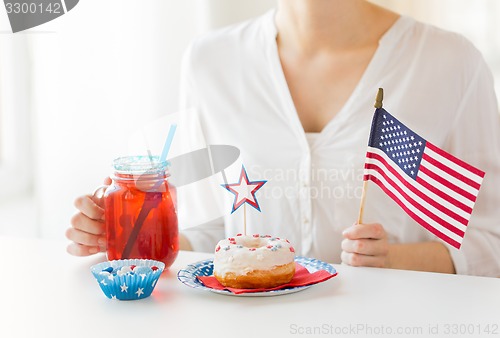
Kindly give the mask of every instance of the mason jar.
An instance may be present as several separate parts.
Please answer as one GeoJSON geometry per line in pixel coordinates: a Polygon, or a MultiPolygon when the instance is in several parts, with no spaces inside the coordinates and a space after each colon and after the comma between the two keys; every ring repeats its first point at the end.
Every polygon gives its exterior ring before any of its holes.
{"type": "Polygon", "coordinates": [[[171,266],[175,260],[179,251],[178,222],[176,210],[176,195],[175,188],[168,183],[169,174],[168,169],[168,162],[160,160],[158,156],[128,156],[117,158],[113,162],[112,184],[104,191],[105,218],[107,242],[107,256],[109,260],[137,258],[158,260],[163,262],[167,268],[171,266]]]}

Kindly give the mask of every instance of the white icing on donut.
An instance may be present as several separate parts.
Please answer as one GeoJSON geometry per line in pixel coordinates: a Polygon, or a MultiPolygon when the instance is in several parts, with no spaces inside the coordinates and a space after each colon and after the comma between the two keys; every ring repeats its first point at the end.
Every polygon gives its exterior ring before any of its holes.
{"type": "Polygon", "coordinates": [[[237,275],[243,275],[254,270],[269,270],[275,267],[287,264],[294,261],[295,253],[291,244],[285,239],[276,238],[269,235],[263,235],[243,236],[239,233],[237,236],[219,241],[216,247],[214,261],[214,272],[218,275],[222,276],[229,272],[235,273],[237,275]]]}

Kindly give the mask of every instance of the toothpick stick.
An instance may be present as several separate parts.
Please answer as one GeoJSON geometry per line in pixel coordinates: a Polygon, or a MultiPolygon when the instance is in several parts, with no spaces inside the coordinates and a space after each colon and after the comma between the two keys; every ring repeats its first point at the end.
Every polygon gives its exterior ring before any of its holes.
{"type": "Polygon", "coordinates": [[[246,227],[247,229],[246,222],[246,202],[244,205],[244,234],[246,237],[246,227]]]}

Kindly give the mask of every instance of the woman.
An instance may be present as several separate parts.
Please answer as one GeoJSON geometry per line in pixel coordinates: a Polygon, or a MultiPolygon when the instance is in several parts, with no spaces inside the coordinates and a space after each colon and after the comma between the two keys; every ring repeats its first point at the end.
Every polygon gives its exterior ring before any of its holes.
{"type": "MultiPolygon", "coordinates": [[[[231,144],[239,147],[251,178],[264,178],[269,180],[265,188],[271,193],[258,198],[265,212],[248,214],[250,232],[279,234],[293,241],[299,254],[357,266],[369,266],[481,275],[500,275],[500,227],[495,224],[499,217],[500,200],[493,187],[500,185],[500,124],[491,75],[478,51],[462,37],[417,22],[362,0],[280,0],[278,9],[253,20],[210,33],[194,41],[185,56],[183,71],[183,105],[197,108],[197,116],[186,116],[187,121],[196,118],[207,144],[231,144]],[[386,90],[385,108],[429,141],[487,172],[461,251],[448,247],[414,222],[375,186],[369,188],[365,209],[366,224],[352,225],[358,212],[363,163],[372,114],[372,102],[378,86],[386,90]]],[[[73,218],[67,237],[73,241],[67,250],[74,255],[86,255],[103,250],[105,244],[101,219],[104,211],[87,195],[78,199],[76,205],[82,211],[73,218]]],[[[183,233],[180,248],[211,251],[217,239],[240,232],[241,219],[226,216],[223,221],[183,233]]]]}

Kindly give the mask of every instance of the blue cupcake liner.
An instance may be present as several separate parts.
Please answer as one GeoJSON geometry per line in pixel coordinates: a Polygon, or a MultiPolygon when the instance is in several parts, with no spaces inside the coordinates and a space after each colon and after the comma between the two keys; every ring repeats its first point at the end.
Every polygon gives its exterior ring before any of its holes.
{"type": "Polygon", "coordinates": [[[122,260],[116,260],[100,263],[92,266],[91,271],[98,283],[101,289],[108,298],[120,300],[134,300],[146,298],[150,296],[156,285],[159,278],[165,267],[164,263],[156,260],[140,259],[126,259],[122,260]],[[134,264],[137,268],[141,267],[150,268],[154,266],[158,268],[156,271],[149,269],[138,269],[138,273],[119,275],[115,271],[125,266],[130,266],[134,264]],[[113,268],[114,273],[105,272],[109,267],[113,268]]]}

